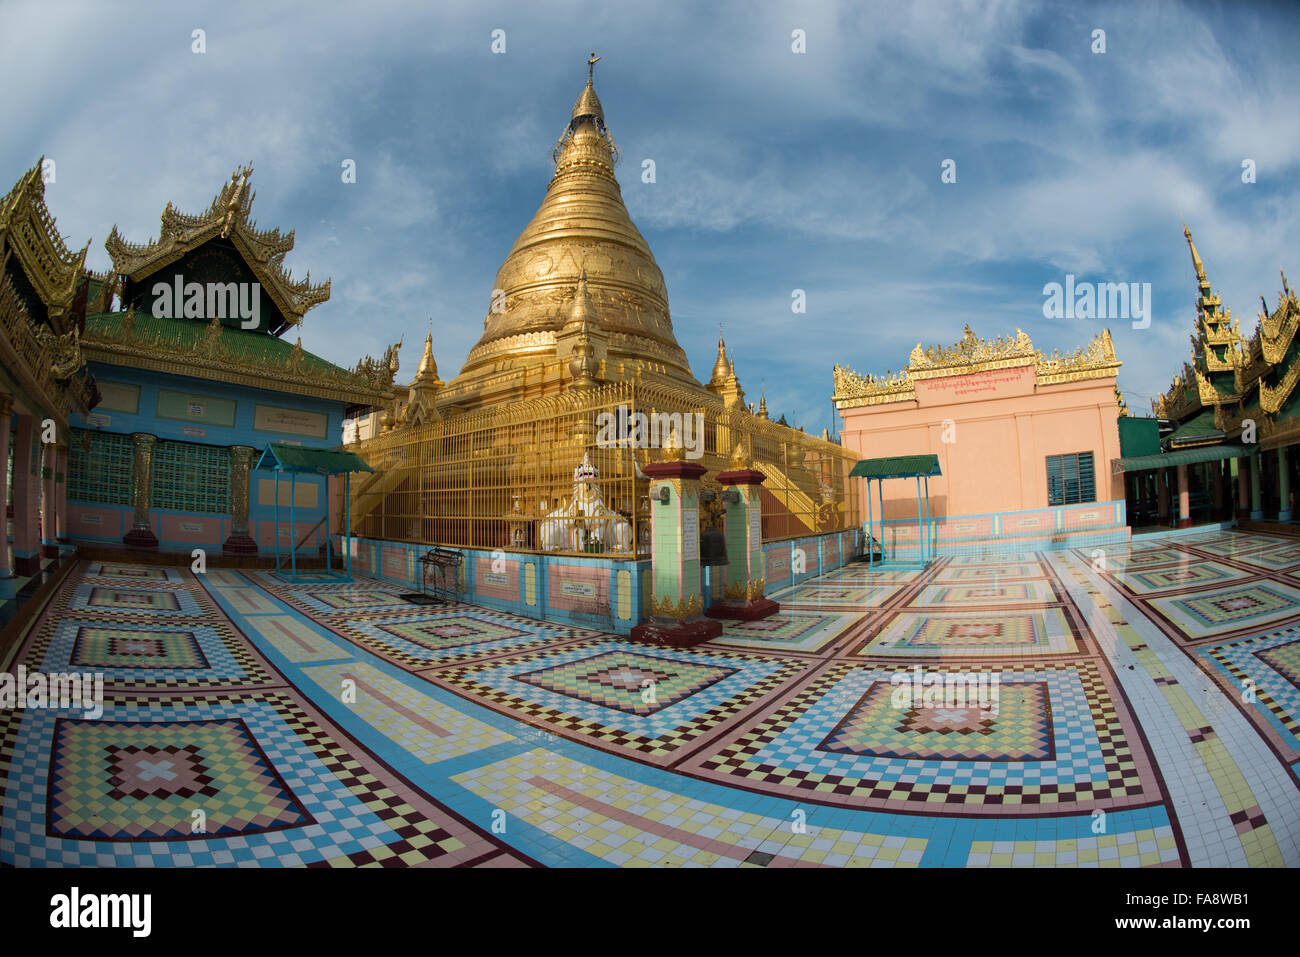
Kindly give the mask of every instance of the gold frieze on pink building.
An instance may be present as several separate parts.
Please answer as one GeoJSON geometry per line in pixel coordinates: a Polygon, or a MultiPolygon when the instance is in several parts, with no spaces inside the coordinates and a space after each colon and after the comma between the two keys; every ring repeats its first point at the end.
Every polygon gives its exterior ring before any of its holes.
{"type": "Polygon", "coordinates": [[[833,397],[839,409],[915,400],[918,381],[1026,368],[1032,368],[1038,384],[1050,384],[1115,376],[1120,365],[1108,329],[1097,335],[1086,345],[1072,352],[1047,355],[1035,348],[1029,336],[1018,328],[1015,335],[988,340],[981,339],[967,325],[961,340],[949,347],[916,345],[909,358],[908,366],[900,372],[887,372],[884,376],[862,375],[839,365],[834,368],[835,389],[833,397]]]}

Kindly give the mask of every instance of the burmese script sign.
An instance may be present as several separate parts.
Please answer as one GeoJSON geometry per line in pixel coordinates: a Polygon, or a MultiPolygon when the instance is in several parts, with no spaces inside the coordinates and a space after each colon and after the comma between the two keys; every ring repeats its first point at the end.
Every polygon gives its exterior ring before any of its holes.
{"type": "Polygon", "coordinates": [[[957,401],[972,398],[995,397],[999,395],[1022,395],[1032,388],[1035,372],[1031,365],[1016,368],[987,370],[968,374],[916,381],[918,397],[923,395],[930,402],[957,401]]]}
{"type": "Polygon", "coordinates": [[[292,434],[318,438],[325,438],[327,434],[328,418],[325,414],[260,404],[255,404],[253,428],[260,431],[292,434]]]}

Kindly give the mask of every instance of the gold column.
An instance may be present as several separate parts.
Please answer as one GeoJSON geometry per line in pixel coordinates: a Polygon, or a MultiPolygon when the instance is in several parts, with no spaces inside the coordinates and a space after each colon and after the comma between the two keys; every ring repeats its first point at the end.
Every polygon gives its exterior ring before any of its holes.
{"type": "Polygon", "coordinates": [[[257,543],[249,533],[250,479],[252,457],[256,449],[244,446],[231,446],[230,479],[230,503],[231,531],[222,548],[225,552],[235,554],[256,554],[258,549],[257,543]]]}
{"type": "Polygon", "coordinates": [[[155,435],[144,433],[132,433],[134,452],[132,474],[132,500],[134,512],[132,529],[124,536],[123,542],[131,547],[157,549],[158,541],[151,529],[149,518],[151,491],[151,469],[152,451],[157,439],[155,435]]]}

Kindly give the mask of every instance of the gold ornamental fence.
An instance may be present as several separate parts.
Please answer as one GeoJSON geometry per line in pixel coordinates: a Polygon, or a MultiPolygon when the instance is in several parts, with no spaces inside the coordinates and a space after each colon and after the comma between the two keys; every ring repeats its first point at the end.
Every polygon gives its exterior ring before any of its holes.
{"type": "Polygon", "coordinates": [[[392,431],[347,445],[377,471],[354,483],[350,502],[352,533],[367,538],[458,547],[645,558],[650,553],[649,483],[639,468],[658,457],[657,449],[672,428],[687,457],[708,468],[703,485],[717,489],[716,474],[728,469],[736,443],[742,443],[754,468],[764,472],[762,516],[764,541],[855,527],[859,521],[856,481],[847,477],[857,455],[838,445],[670,387],[630,381],[568,392],[392,431]]]}

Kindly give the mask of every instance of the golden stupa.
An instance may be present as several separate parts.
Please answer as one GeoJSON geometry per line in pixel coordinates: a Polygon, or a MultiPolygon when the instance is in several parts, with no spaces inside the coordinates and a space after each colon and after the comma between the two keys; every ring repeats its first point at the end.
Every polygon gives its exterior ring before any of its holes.
{"type": "Polygon", "coordinates": [[[438,411],[453,414],[558,393],[569,385],[568,365],[576,345],[600,380],[613,381],[637,377],[648,384],[658,382],[707,396],[704,386],[692,375],[686,355],[674,337],[664,279],[646,242],[628,215],[614,171],[617,152],[594,88],[594,53],[589,62],[589,76],[554,152],[556,169],[539,209],[521,233],[497,274],[482,335],[459,373],[437,396],[438,411]],[[585,272],[584,290],[577,288],[585,272]]]}

